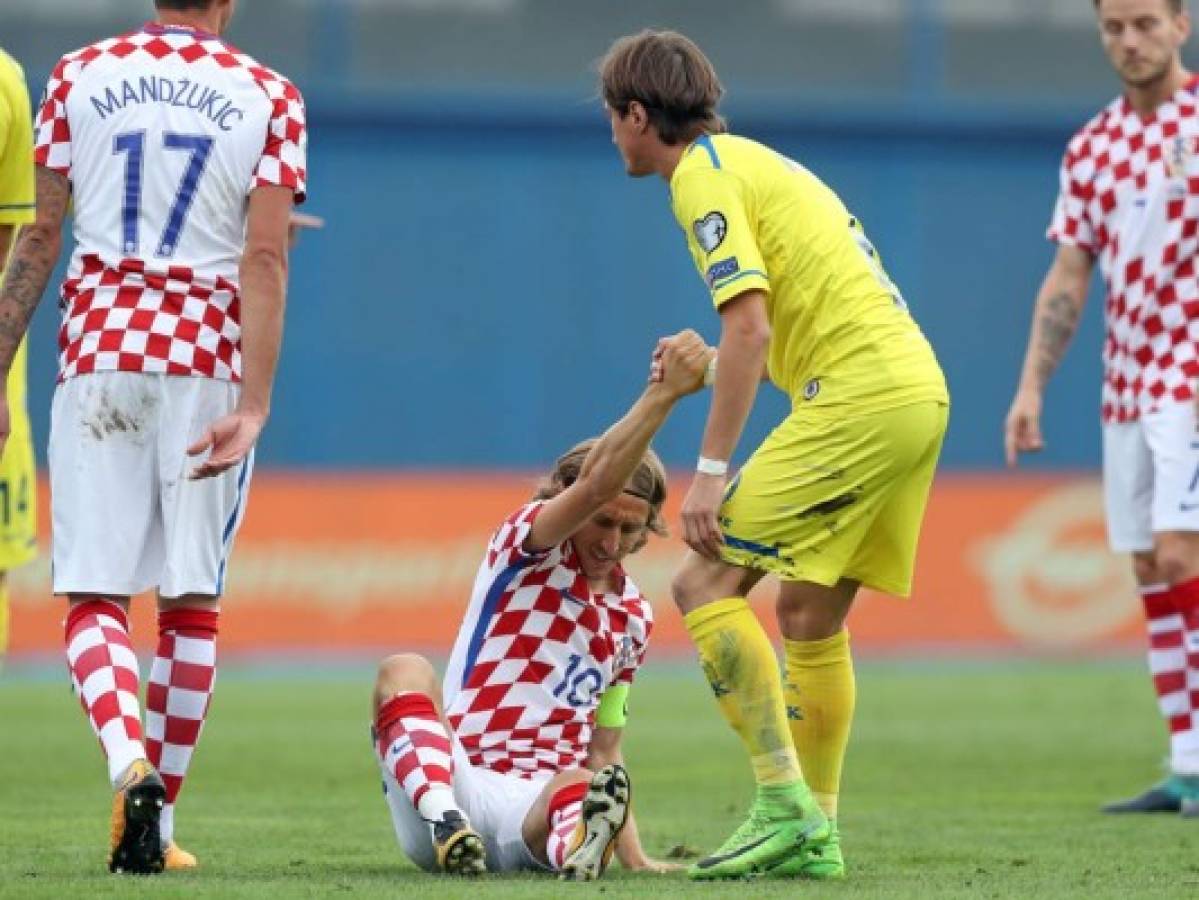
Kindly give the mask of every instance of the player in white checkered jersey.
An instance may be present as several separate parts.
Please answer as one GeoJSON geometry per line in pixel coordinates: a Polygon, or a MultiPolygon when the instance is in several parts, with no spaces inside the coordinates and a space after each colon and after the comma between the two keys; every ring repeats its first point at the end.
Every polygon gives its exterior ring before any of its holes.
{"type": "Polygon", "coordinates": [[[1152,678],[1170,734],[1170,772],[1166,778],[1135,797],[1104,806],[1109,813],[1170,812],[1199,817],[1199,433],[1196,415],[1199,343],[1199,79],[1184,68],[1180,52],[1192,28],[1183,0],[1096,0],[1102,43],[1125,91],[1079,131],[1069,143],[1061,170],[1061,189],[1048,235],[1059,247],[1039,294],[1021,379],[1006,422],[1006,461],[1013,466],[1019,453],[1042,449],[1040,421],[1043,391],[1077,327],[1096,260],[1106,283],[1104,369],[1102,404],[1105,505],[1109,541],[1114,551],[1130,553],[1146,616],[1152,678]]]}
{"type": "Polygon", "coordinates": [[[709,351],[700,337],[690,330],[667,340],[663,382],[649,384],[628,413],[602,436],[582,443],[561,457],[536,498],[505,519],[490,540],[441,687],[431,663],[416,654],[393,655],[381,663],[374,690],[374,740],[389,808],[402,851],[422,869],[458,874],[549,869],[572,881],[598,878],[614,852],[626,868],[662,872],[674,868],[646,856],[629,813],[631,786],[620,752],[629,688],[644,657],[652,623],[652,608],[620,564],[645,544],[650,531],[662,534],[661,508],[666,496],[665,472],[648,445],[678,399],[702,386],[709,351]]]}
{"type": "MultiPolygon", "coordinates": [[[[255,443],[266,420],[282,330],[290,213],[305,191],[305,119],[302,98],[290,82],[218,38],[232,16],[237,0],[158,0],[156,21],[63,56],[49,80],[36,124],[37,221],[21,235],[0,298],[0,371],[7,371],[60,252],[60,227],[72,202],[76,247],[61,291],[60,374],[53,404],[49,452],[53,529],[53,591],[69,598],[65,637],[71,677],[106,756],[115,797],[109,868],[140,873],[195,866],[195,858],[173,844],[174,804],[203,724],[213,684],[219,603],[231,544],[243,516],[255,443]],[[147,689],[144,739],[140,720],[139,675],[126,620],[130,595],[153,589],[158,593],[160,638],[147,689]]],[[[0,436],[7,436],[8,410],[0,405],[0,436]]]]}

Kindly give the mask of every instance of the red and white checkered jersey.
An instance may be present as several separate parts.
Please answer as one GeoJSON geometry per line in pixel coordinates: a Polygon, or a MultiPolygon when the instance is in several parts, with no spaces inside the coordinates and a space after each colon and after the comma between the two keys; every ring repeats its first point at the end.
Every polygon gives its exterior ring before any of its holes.
{"type": "Polygon", "coordinates": [[[493,535],[477,575],[468,609],[451,657],[444,684],[445,712],[472,765],[528,778],[541,778],[584,764],[592,735],[596,707],[605,691],[614,684],[631,683],[644,658],[652,625],[652,609],[631,579],[620,568],[613,574],[620,589],[610,593],[592,593],[570,540],[545,552],[527,553],[522,546],[544,502],[532,502],[512,514],[493,535]]]}
{"type": "Polygon", "coordinates": [[[206,376],[226,380],[241,379],[238,270],[245,240],[248,194],[261,185],[287,186],[301,202],[306,190],[306,130],[303,98],[289,81],[209,33],[151,23],[137,31],[97,43],[62,57],[49,79],[37,121],[35,162],[69,178],[73,192],[75,252],[61,292],[60,379],[91,372],[117,370],[206,376]]]}
{"type": "Polygon", "coordinates": [[[1061,188],[1049,233],[1050,240],[1084,249],[1097,257],[1106,285],[1104,365],[1102,416],[1104,422],[1128,422],[1167,403],[1191,401],[1199,371],[1199,276],[1195,265],[1199,244],[1199,80],[1197,76],[1147,118],[1137,113],[1124,97],[1112,102],[1074,136],[1068,147],[1061,170],[1061,188]]]}

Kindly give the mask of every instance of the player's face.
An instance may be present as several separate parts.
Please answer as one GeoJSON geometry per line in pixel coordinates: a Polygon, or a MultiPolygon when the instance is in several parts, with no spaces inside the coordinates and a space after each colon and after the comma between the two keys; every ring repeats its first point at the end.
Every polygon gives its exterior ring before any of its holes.
{"type": "Polygon", "coordinates": [[[1169,0],[1101,0],[1098,13],[1101,38],[1106,53],[1123,81],[1131,87],[1146,88],[1163,79],[1180,63],[1180,51],[1190,32],[1189,15],[1174,13],[1169,0]]]}
{"type": "Polygon", "coordinates": [[[644,535],[649,522],[650,506],[646,500],[627,494],[623,494],[599,509],[571,538],[584,575],[590,580],[600,580],[607,577],[613,569],[637,544],[644,535]]]}
{"type": "Polygon", "coordinates": [[[624,115],[610,107],[606,107],[610,120],[613,142],[617,146],[625,165],[627,174],[634,177],[641,177],[653,174],[654,169],[645,154],[646,131],[644,120],[644,110],[635,102],[624,115]]]}

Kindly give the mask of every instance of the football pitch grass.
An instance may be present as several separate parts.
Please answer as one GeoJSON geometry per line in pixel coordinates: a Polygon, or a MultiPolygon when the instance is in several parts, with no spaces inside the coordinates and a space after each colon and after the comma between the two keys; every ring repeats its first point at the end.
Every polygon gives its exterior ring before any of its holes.
{"type": "MultiPolygon", "coordinates": [[[[367,701],[372,673],[370,667],[228,667],[220,673],[213,710],[179,808],[177,837],[201,858],[201,870],[142,879],[111,876],[104,870],[110,797],[98,748],[59,670],[8,668],[0,681],[0,897],[421,897],[706,896],[783,897],[803,894],[854,897],[1185,897],[1199,895],[1199,823],[1168,815],[1133,818],[1101,816],[1097,804],[1143,787],[1157,776],[1165,741],[1142,663],[1133,661],[865,663],[859,667],[859,708],[842,797],[842,833],[850,874],[843,883],[782,882],[691,884],[682,873],[664,876],[631,875],[615,866],[595,885],[569,885],[534,876],[454,880],[418,873],[402,858],[395,843],[367,737],[367,701]]],[[[634,691],[626,752],[643,841],[654,856],[676,847],[710,850],[739,822],[751,789],[746,763],[695,669],[683,662],[651,664],[634,691]]]]}

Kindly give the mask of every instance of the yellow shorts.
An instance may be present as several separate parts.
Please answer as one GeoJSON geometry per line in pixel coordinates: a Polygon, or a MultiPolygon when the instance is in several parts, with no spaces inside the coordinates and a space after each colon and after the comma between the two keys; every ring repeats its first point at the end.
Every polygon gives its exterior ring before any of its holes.
{"type": "Polygon", "coordinates": [[[864,586],[902,597],[910,593],[916,546],[931,484],[948,420],[948,406],[930,401],[855,417],[801,408],[792,412],[754,453],[730,485],[720,513],[725,542],[722,558],[732,565],[773,574],[786,581],[804,581],[830,586],[845,578],[861,582],[864,586]]]}
{"type": "Polygon", "coordinates": [[[27,415],[22,407],[11,408],[11,433],[0,459],[0,570],[5,572],[31,561],[37,554],[36,513],[36,469],[32,438],[27,415]]]}

